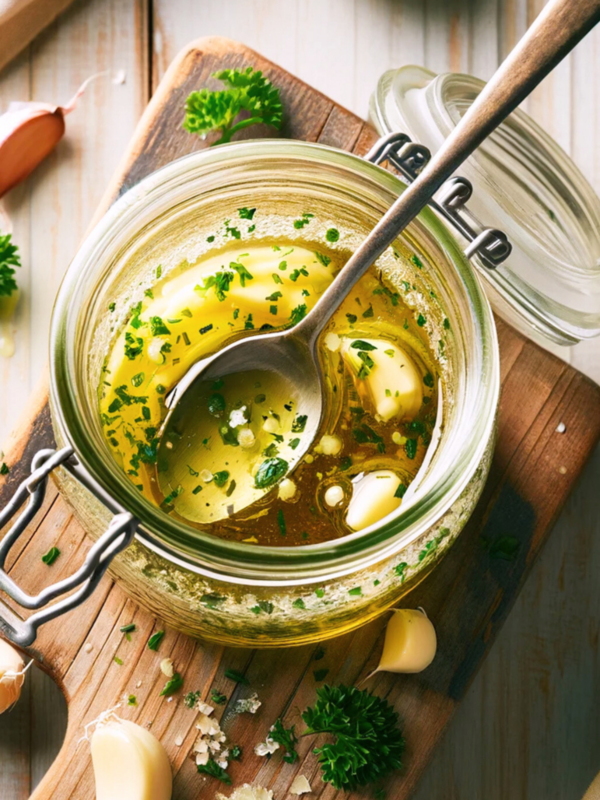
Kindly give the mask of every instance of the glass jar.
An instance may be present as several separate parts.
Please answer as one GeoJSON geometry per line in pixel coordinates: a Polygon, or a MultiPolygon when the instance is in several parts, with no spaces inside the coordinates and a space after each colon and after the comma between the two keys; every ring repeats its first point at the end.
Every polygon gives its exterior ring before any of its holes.
{"type": "MultiPolygon", "coordinates": [[[[388,282],[398,285],[409,273],[412,287],[406,301],[427,316],[429,334],[438,354],[443,381],[443,433],[411,499],[395,514],[362,531],[326,543],[296,547],[270,548],[222,540],[172,519],[140,494],[111,456],[101,426],[97,402],[104,358],[117,329],[159,262],[168,273],[169,266],[200,255],[210,226],[243,206],[255,206],[293,219],[308,208],[318,220],[335,220],[336,227],[348,230],[350,248],[364,237],[403,190],[404,183],[390,173],[354,155],[317,144],[265,140],[221,146],[190,155],[161,168],[123,195],[89,235],[68,271],[57,300],[51,329],[51,407],[57,442],[72,445],[82,469],[103,494],[142,522],[133,543],[115,559],[110,570],[130,595],[178,630],[224,644],[265,647],[298,644],[339,635],[378,615],[416,585],[431,570],[464,527],[483,489],[491,458],[499,393],[499,352],[491,310],[477,278],[451,234],[430,210],[424,210],[393,245],[403,257],[380,262],[388,282]],[[422,268],[411,266],[407,254],[417,252],[422,268]],[[116,303],[116,314],[106,314],[110,303],[116,303]]],[[[64,469],[57,477],[61,491],[92,538],[104,533],[113,511],[64,469]]]]}

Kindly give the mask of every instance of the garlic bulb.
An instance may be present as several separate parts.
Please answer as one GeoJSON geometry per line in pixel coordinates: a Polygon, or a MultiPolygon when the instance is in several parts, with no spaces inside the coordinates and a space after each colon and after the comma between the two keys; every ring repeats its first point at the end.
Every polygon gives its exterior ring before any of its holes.
{"type": "Polygon", "coordinates": [[[170,800],[172,795],[172,777],[170,764],[166,753],[161,743],[146,729],[130,721],[120,719],[112,710],[102,715],[95,723],[95,729],[91,738],[91,751],[96,787],[96,800],[170,800]]]}
{"type": "Polygon", "coordinates": [[[26,670],[22,657],[13,647],[3,640],[0,640],[0,714],[4,712],[17,702],[20,696],[26,670]]]}

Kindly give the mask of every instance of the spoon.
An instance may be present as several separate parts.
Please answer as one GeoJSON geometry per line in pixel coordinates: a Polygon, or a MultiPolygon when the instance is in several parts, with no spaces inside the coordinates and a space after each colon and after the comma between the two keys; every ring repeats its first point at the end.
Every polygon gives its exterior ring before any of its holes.
{"type": "Polygon", "coordinates": [[[272,382],[275,376],[291,393],[293,387],[295,412],[306,420],[300,443],[294,452],[292,468],[312,444],[320,424],[323,410],[323,388],[316,347],[318,338],[332,316],[357,282],[375,261],[427,204],[445,181],[591,29],[600,19],[600,0],[550,0],[537,18],[415,181],[406,188],[343,267],[307,316],[291,329],[250,336],[237,341],[193,365],[165,400],[168,412],[160,432],[159,459],[167,459],[189,425],[197,424],[205,413],[200,399],[206,395],[207,381],[217,385],[228,376],[263,375],[272,382]]]}

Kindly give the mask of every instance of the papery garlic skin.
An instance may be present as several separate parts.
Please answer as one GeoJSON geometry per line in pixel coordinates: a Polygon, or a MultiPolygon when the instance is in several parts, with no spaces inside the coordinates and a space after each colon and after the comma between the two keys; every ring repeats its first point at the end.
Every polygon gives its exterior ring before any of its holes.
{"type": "Polygon", "coordinates": [[[385,671],[399,673],[418,673],[428,667],[434,659],[437,648],[437,639],[434,626],[422,610],[396,609],[387,625],[383,651],[377,671],[385,671]]]}
{"type": "Polygon", "coordinates": [[[20,696],[25,676],[25,665],[21,656],[13,647],[3,640],[0,640],[0,714],[4,712],[17,702],[20,696]]]}
{"type": "Polygon", "coordinates": [[[303,775],[297,775],[293,781],[289,789],[289,793],[294,795],[299,796],[306,793],[311,793],[312,791],[310,784],[307,778],[303,775]]]}
{"type": "Polygon", "coordinates": [[[244,784],[244,785],[233,790],[232,794],[228,797],[221,793],[217,793],[216,800],[273,800],[273,792],[270,790],[260,786],[252,786],[248,784],[244,784]]]}
{"type": "Polygon", "coordinates": [[[172,800],[172,776],[170,764],[166,753],[160,742],[148,731],[135,723],[121,719],[113,714],[98,722],[91,739],[91,750],[96,786],[96,800],[172,800]]]}

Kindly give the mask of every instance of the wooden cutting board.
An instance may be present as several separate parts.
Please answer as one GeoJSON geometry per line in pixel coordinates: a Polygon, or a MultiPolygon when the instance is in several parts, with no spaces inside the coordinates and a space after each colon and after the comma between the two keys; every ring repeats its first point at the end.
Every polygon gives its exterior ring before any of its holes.
{"type": "MultiPolygon", "coordinates": [[[[405,767],[387,782],[388,798],[404,800],[410,796],[448,722],[489,649],[571,489],[600,436],[600,388],[566,364],[536,346],[499,320],[503,393],[499,419],[498,444],[488,483],[473,518],[441,565],[402,604],[424,607],[436,624],[440,647],[434,664],[420,676],[377,675],[369,685],[392,702],[401,714],[407,742],[405,767]],[[516,537],[520,545],[513,559],[500,558],[503,536],[516,537]],[[561,421],[567,428],[561,435],[556,429],[561,421]]],[[[339,794],[321,782],[311,736],[301,740],[297,765],[284,764],[277,753],[270,761],[254,756],[253,746],[264,738],[277,716],[303,730],[299,712],[315,699],[315,669],[329,669],[326,681],[353,683],[366,675],[377,664],[386,618],[325,644],[325,656],[315,663],[315,646],[270,651],[229,649],[200,643],[169,629],[157,653],[145,647],[151,632],[166,627],[131,600],[110,578],[105,578],[92,598],[76,611],[44,627],[30,653],[62,688],[69,708],[68,730],[62,750],[32,798],[92,800],[95,794],[88,744],[78,744],[85,724],[132,693],[138,705],[121,707],[121,716],[148,726],[163,743],[174,767],[174,800],[210,798],[224,786],[197,773],[189,754],[195,738],[195,716],[177,695],[171,702],[158,696],[166,680],[158,668],[161,658],[170,657],[185,679],[184,692],[198,690],[207,698],[214,687],[228,696],[228,705],[216,707],[218,718],[251,690],[224,678],[226,668],[244,672],[263,704],[256,715],[234,715],[224,724],[231,742],[243,746],[243,759],[229,767],[234,786],[250,781],[273,788],[276,800],[283,800],[296,773],[305,774],[316,794],[330,800],[339,794]],[[129,642],[119,628],[133,621],[137,627],[129,642]]],[[[197,41],[182,52],[167,72],[139,125],[128,152],[108,192],[99,214],[120,194],[162,164],[207,145],[181,128],[184,101],[189,92],[210,84],[210,74],[218,69],[251,65],[263,70],[281,91],[287,114],[282,136],[319,142],[364,154],[377,137],[369,125],[254,52],[234,42],[215,38],[197,41]]],[[[91,543],[52,485],[42,509],[11,554],[10,574],[29,591],[68,575],[80,564],[91,543]],[[54,544],[63,554],[50,571],[40,557],[54,544]]],[[[29,470],[31,458],[39,448],[54,446],[45,386],[38,392],[4,455],[11,474],[0,485],[0,508],[29,470]]],[[[254,128],[244,133],[249,139],[262,133],[254,128]]],[[[372,789],[351,797],[373,796],[372,789]]]]}

